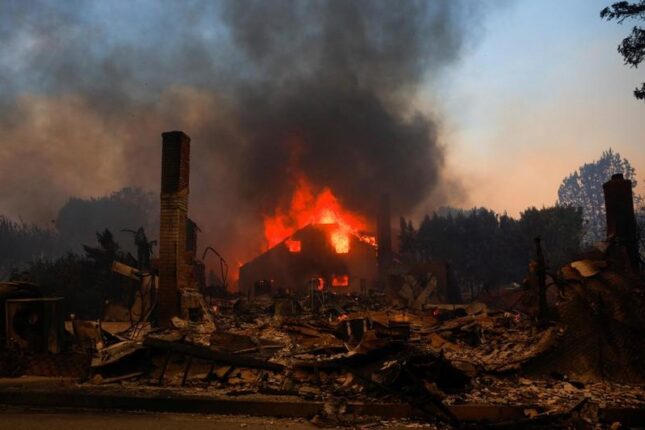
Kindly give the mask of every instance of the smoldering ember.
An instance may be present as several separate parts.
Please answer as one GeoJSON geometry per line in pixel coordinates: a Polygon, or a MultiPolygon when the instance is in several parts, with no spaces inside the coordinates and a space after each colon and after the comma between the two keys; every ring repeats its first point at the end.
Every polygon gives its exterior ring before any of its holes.
{"type": "MultiPolygon", "coordinates": [[[[0,81],[10,83],[0,120],[11,143],[0,147],[1,192],[0,213],[0,428],[246,428],[610,429],[645,428],[645,207],[631,163],[613,149],[644,159],[642,150],[621,141],[643,139],[643,123],[611,141],[632,111],[618,106],[642,103],[643,89],[588,109],[616,113],[616,124],[585,115],[584,100],[562,115],[568,124],[511,102],[489,108],[486,93],[456,113],[440,103],[424,112],[423,99],[448,97],[426,80],[468,62],[470,21],[532,8],[519,1],[515,5],[475,6],[475,2],[404,2],[357,1],[215,2],[220,24],[204,24],[209,6],[168,5],[173,17],[145,2],[137,3],[145,13],[119,3],[58,8],[45,0],[39,5],[7,4],[14,27],[0,28],[15,50],[13,70],[0,61],[0,81]],[[467,118],[489,109],[513,117],[512,136],[530,147],[533,123],[542,121],[534,161],[525,162],[509,147],[489,158],[518,157],[487,177],[465,144],[452,146],[440,109],[467,118]],[[581,165],[558,136],[584,136],[589,127],[605,147],[600,159],[581,165]],[[538,194],[558,166],[574,172],[562,179],[555,205],[547,206],[538,194]],[[133,13],[116,32],[111,23],[89,37],[86,26],[105,14],[114,17],[125,10],[133,13]],[[167,52],[157,55],[118,45],[131,33],[167,52]],[[471,201],[503,201],[516,216],[483,208],[459,209],[471,201]],[[135,18],[168,37],[150,38],[128,27],[135,18]],[[42,59],[48,49],[29,54],[42,37],[54,46],[50,61],[42,59]],[[45,208],[62,197],[67,201],[52,220],[45,208]],[[218,55],[210,55],[201,38],[217,38],[218,55]],[[94,40],[101,31],[120,35],[108,44],[94,40]],[[33,221],[9,215],[33,208],[33,221]],[[462,183],[449,174],[455,165],[464,170],[462,183]],[[529,203],[516,212],[517,190],[529,203]],[[93,48],[77,47],[80,33],[93,48]],[[117,185],[122,191],[93,198],[117,185]],[[228,53],[231,57],[228,67],[217,66],[228,53]],[[183,65],[179,75],[166,62],[183,65]],[[44,212],[50,225],[37,221],[44,212]]],[[[607,20],[643,19],[645,1],[617,3],[592,12],[607,20]]],[[[640,28],[618,48],[633,67],[645,58],[640,28]]],[[[498,130],[476,128],[493,114],[463,123],[464,134],[505,136],[498,130]]],[[[562,98],[539,109],[557,111],[562,98]]]]}

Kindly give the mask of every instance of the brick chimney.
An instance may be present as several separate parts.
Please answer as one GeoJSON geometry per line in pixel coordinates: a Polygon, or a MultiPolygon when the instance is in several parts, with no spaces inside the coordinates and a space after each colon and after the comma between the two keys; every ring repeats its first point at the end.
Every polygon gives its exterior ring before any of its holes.
{"type": "Polygon", "coordinates": [[[190,272],[186,259],[188,196],[189,198],[189,170],[190,138],[180,130],[162,133],[161,209],[159,245],[158,317],[160,326],[168,326],[172,317],[180,314],[180,293],[188,287],[190,272]]]}
{"type": "Polygon", "coordinates": [[[380,199],[377,217],[377,258],[379,282],[380,289],[386,287],[388,273],[392,263],[393,257],[391,233],[390,208],[389,194],[382,194],[380,199]]]}
{"type": "Polygon", "coordinates": [[[606,210],[607,232],[607,237],[612,239],[616,243],[624,246],[629,258],[631,266],[636,271],[639,265],[638,233],[634,210],[632,187],[632,181],[624,179],[623,174],[613,174],[610,181],[603,184],[604,197],[606,210]]]}

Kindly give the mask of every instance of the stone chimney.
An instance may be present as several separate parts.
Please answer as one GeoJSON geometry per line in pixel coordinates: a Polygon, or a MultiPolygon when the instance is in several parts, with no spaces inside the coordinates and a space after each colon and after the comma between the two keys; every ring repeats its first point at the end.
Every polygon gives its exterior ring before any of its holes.
{"type": "Polygon", "coordinates": [[[607,232],[607,237],[615,243],[624,246],[629,258],[632,269],[637,270],[639,266],[638,231],[634,211],[632,188],[632,181],[624,179],[623,174],[613,174],[610,181],[603,184],[604,197],[606,210],[607,232]]]}
{"type": "Polygon", "coordinates": [[[158,317],[160,326],[168,326],[172,317],[180,314],[180,296],[182,291],[188,288],[190,273],[190,269],[186,261],[187,227],[187,221],[189,190],[189,170],[190,138],[180,130],[162,133],[161,209],[159,245],[158,317]]]}
{"type": "Polygon", "coordinates": [[[377,216],[377,258],[379,282],[380,288],[385,288],[387,281],[387,277],[392,263],[393,257],[391,231],[390,208],[389,194],[381,194],[377,216]]]}

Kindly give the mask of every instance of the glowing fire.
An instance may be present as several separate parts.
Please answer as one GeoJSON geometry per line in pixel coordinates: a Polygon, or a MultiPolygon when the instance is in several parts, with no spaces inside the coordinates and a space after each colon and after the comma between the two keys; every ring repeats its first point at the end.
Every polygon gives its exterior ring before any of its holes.
{"type": "Polygon", "coordinates": [[[330,239],[337,253],[348,253],[350,245],[349,241],[350,241],[349,237],[346,233],[339,229],[339,230],[334,231],[331,235],[330,239]]]}
{"type": "Polygon", "coordinates": [[[314,287],[318,289],[316,290],[323,291],[324,289],[325,283],[323,278],[321,277],[317,278],[313,278],[312,281],[314,287]]]}
{"type": "MultiPolygon", "coordinates": [[[[265,237],[269,249],[289,237],[298,230],[310,224],[334,224],[338,226],[330,235],[329,240],[337,253],[348,253],[350,249],[350,239],[352,235],[365,242],[375,245],[375,238],[362,233],[366,228],[367,224],[364,218],[359,215],[343,209],[339,201],[329,188],[325,187],[318,193],[313,192],[311,184],[302,174],[296,181],[296,188],[290,202],[288,209],[278,208],[272,216],[264,216],[265,237]]],[[[292,244],[295,241],[288,241],[287,248],[294,253],[292,244]]]]}
{"type": "Polygon", "coordinates": [[[291,253],[297,253],[301,251],[301,242],[296,240],[292,240],[290,239],[285,241],[285,244],[291,253]]]}
{"type": "Polygon", "coordinates": [[[332,279],[332,287],[344,287],[349,286],[349,279],[348,275],[342,275],[338,276],[334,276],[332,279]]]}

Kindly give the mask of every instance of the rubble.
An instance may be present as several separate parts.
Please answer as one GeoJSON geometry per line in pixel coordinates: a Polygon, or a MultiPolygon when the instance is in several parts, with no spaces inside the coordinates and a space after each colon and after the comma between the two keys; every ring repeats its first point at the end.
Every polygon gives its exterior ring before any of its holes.
{"type": "Polygon", "coordinates": [[[472,390],[449,397],[446,402],[450,404],[469,403],[481,403],[501,405],[541,405],[552,412],[565,412],[574,406],[583,399],[587,399],[603,408],[611,407],[616,408],[634,408],[643,407],[645,400],[645,394],[642,385],[622,384],[607,382],[598,382],[583,384],[578,381],[564,380],[557,376],[537,379],[519,376],[507,377],[499,377],[488,375],[484,375],[472,379],[472,390]]]}
{"type": "Polygon", "coordinates": [[[384,295],[357,296],[320,290],[298,298],[282,294],[205,301],[199,295],[183,302],[200,311],[187,318],[173,317],[169,328],[156,328],[148,321],[150,314],[130,324],[73,320],[69,327],[76,339],[73,348],[89,357],[82,379],[95,386],[118,384],[126,391],[160,386],[234,399],[255,396],[298,398],[304,402],[323,402],[325,408],[310,421],[320,426],[358,425],[362,420],[346,412],[347,399],[365,404],[382,403],[409,408],[410,414],[445,428],[463,426],[462,417],[483,416],[494,412],[460,411],[461,405],[488,405],[492,407],[520,408],[524,415],[511,419],[514,425],[559,426],[571,422],[599,423],[603,411],[638,410],[645,407],[645,392],[637,371],[643,366],[633,361],[642,353],[638,327],[642,309],[633,291],[634,280],[612,270],[603,260],[577,260],[561,269],[547,292],[550,321],[539,322],[534,290],[524,290],[521,307],[500,309],[482,303],[454,304],[415,303],[405,307],[397,300],[389,302],[384,295]],[[599,350],[604,354],[600,366],[592,359],[599,350]],[[601,376],[610,373],[621,382],[613,382],[601,376]],[[602,327],[592,318],[602,313],[602,327]],[[587,351],[591,339],[596,349],[587,351]],[[624,342],[614,347],[609,340],[624,342]]]}
{"type": "Polygon", "coordinates": [[[499,312],[490,314],[486,313],[461,317],[443,324],[430,332],[427,336],[428,343],[433,347],[441,350],[446,358],[454,362],[467,363],[474,371],[501,372],[519,369],[522,364],[539,355],[550,348],[564,331],[563,327],[553,326],[540,330],[525,316],[518,313],[499,312]]]}
{"type": "Polygon", "coordinates": [[[123,341],[103,348],[97,351],[96,355],[92,358],[90,366],[92,369],[96,369],[108,366],[118,362],[142,350],[143,349],[142,345],[132,341],[123,341]]]}
{"type": "MultiPolygon", "coordinates": [[[[255,300],[222,300],[203,309],[209,316],[194,321],[173,317],[171,329],[149,328],[135,336],[128,328],[115,333],[105,329],[110,323],[77,320],[72,323],[79,350],[89,354],[87,381],[95,385],[120,384],[126,390],[149,386],[173,387],[235,398],[253,395],[298,397],[304,401],[320,401],[331,406],[311,421],[320,425],[346,425],[359,421],[343,415],[344,398],[366,403],[375,402],[406,405],[417,415],[431,422],[438,420],[449,426],[457,425],[459,421],[450,407],[465,404],[482,404],[526,408],[527,420],[534,423],[569,419],[584,408],[644,408],[645,394],[642,386],[580,379],[551,371],[535,371],[569,334],[570,326],[559,321],[540,326],[534,316],[517,311],[497,310],[482,303],[459,305],[430,305],[412,309],[386,303],[380,299],[333,295],[324,296],[325,307],[311,308],[311,298],[259,297],[255,300]],[[285,306],[298,312],[284,311],[285,306]]],[[[608,275],[605,270],[589,278],[595,281],[608,275]]]]}

